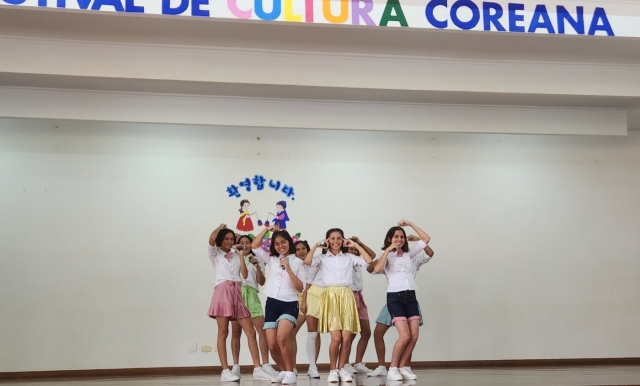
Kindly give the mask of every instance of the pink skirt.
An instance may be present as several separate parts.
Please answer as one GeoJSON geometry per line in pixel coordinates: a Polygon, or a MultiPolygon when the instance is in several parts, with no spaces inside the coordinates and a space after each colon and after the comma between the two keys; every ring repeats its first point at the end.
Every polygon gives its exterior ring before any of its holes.
{"type": "Polygon", "coordinates": [[[238,319],[249,318],[250,314],[243,300],[241,292],[241,283],[229,280],[226,280],[215,287],[208,313],[209,317],[214,318],[219,317],[223,317],[235,320],[238,319]]]}

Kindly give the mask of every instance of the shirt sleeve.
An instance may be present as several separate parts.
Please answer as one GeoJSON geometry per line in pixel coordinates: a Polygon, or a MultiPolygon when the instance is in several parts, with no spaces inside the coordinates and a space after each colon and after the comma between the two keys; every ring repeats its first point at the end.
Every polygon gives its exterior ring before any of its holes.
{"type": "Polygon", "coordinates": [[[320,263],[321,257],[324,255],[316,255],[318,256],[314,256],[310,265],[308,266],[311,267],[318,267],[320,263]]]}
{"type": "Polygon", "coordinates": [[[419,254],[427,245],[423,240],[419,240],[413,247],[411,247],[409,251],[410,257],[413,257],[419,254]]]}
{"type": "Polygon", "coordinates": [[[354,267],[357,266],[367,267],[368,265],[368,264],[364,259],[362,256],[358,256],[351,254],[350,254],[353,264],[354,267]]]}
{"type": "Polygon", "coordinates": [[[312,284],[319,270],[318,267],[307,266],[306,270],[305,283],[310,284],[312,284]]]}
{"type": "Polygon", "coordinates": [[[414,258],[413,259],[413,263],[415,266],[417,271],[418,270],[419,270],[421,266],[425,264],[431,260],[431,259],[432,258],[425,254],[421,255],[419,255],[414,258]]]}
{"type": "Polygon", "coordinates": [[[261,248],[255,248],[257,249],[252,249],[252,250],[254,254],[258,259],[266,264],[270,263],[270,255],[265,251],[261,248]]]}
{"type": "Polygon", "coordinates": [[[296,257],[295,258],[298,262],[297,266],[294,272],[295,276],[303,282],[303,288],[307,272],[307,267],[302,260],[301,260],[296,257]]]}
{"type": "Polygon", "coordinates": [[[215,265],[217,260],[218,254],[218,248],[215,246],[211,246],[209,243],[208,245],[208,253],[210,261],[215,265]]]}

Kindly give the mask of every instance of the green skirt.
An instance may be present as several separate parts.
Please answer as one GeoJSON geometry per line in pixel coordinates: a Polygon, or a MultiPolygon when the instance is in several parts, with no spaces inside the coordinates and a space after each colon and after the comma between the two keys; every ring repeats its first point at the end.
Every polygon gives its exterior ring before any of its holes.
{"type": "Polygon", "coordinates": [[[265,315],[264,314],[258,294],[257,290],[250,286],[243,285],[241,289],[243,299],[246,306],[249,311],[252,319],[253,318],[265,315]]]}

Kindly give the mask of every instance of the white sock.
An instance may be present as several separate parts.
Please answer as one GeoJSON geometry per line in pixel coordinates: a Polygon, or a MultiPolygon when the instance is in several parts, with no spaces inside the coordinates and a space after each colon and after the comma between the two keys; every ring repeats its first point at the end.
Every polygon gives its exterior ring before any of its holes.
{"type": "Polygon", "coordinates": [[[307,334],[307,338],[306,349],[310,368],[311,367],[317,368],[316,359],[315,357],[316,353],[316,346],[315,348],[316,338],[318,333],[316,332],[308,332],[307,334]]]}
{"type": "Polygon", "coordinates": [[[254,372],[259,371],[263,368],[261,367],[255,367],[254,370],[254,372]]]}

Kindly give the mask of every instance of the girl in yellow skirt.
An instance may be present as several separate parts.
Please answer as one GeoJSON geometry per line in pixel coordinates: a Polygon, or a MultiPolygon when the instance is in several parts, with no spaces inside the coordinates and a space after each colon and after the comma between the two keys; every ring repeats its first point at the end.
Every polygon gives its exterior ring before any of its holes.
{"type": "Polygon", "coordinates": [[[312,267],[319,266],[325,288],[321,297],[321,306],[319,324],[319,333],[330,333],[331,341],[329,350],[330,362],[330,373],[327,380],[331,383],[344,382],[353,382],[351,374],[344,369],[350,351],[351,335],[360,331],[358,312],[354,295],[349,286],[352,282],[354,266],[367,266],[372,260],[368,253],[357,243],[351,240],[345,240],[343,230],[334,228],[327,231],[325,241],[314,245],[305,258],[304,263],[312,267]],[[314,257],[316,249],[321,245],[325,245],[328,250],[324,253],[314,257]],[[361,256],[356,256],[345,251],[349,247],[354,247],[360,252],[361,256]]]}

